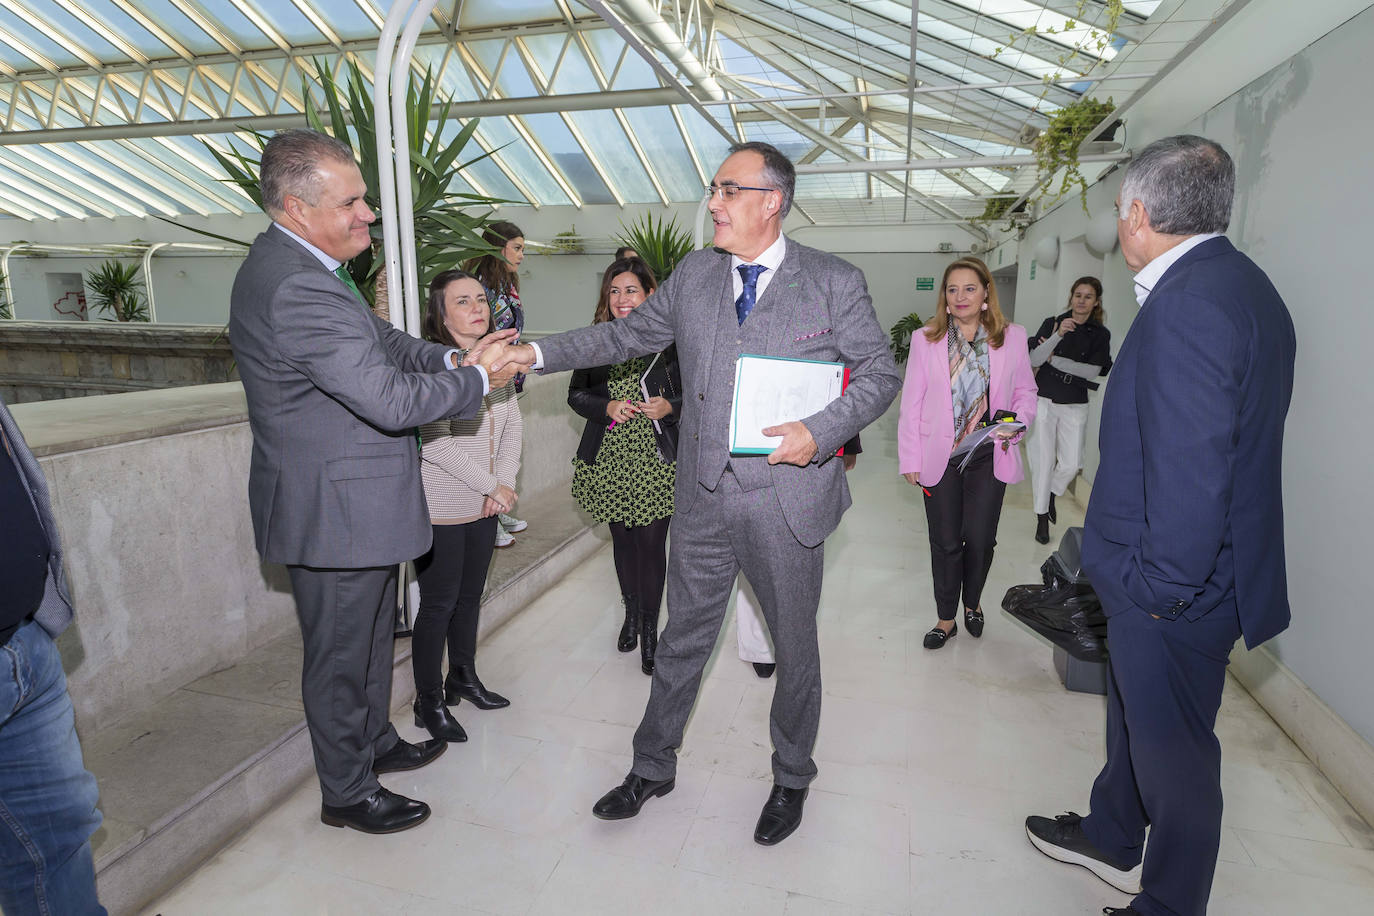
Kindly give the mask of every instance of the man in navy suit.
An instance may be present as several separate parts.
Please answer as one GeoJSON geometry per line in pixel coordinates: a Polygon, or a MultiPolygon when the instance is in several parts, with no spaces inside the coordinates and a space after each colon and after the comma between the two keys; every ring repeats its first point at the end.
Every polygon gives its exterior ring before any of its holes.
{"type": "Polygon", "coordinates": [[[1198,136],[1175,136],[1148,145],[1129,165],[1118,199],[1119,239],[1142,306],[1122,346],[1104,399],[1100,433],[1101,460],[1086,519],[1082,561],[1108,616],[1107,762],[1093,786],[1089,816],[1029,817],[1025,825],[1032,844],[1055,859],[1084,866],[1122,891],[1136,895],[1129,906],[1105,913],[1204,915],[1217,859],[1221,825],[1220,746],[1214,732],[1230,650],[1241,634],[1251,649],[1282,631],[1289,623],[1282,520],[1281,475],[1283,427],[1292,392],[1296,336],[1287,308],[1263,271],[1225,239],[1234,193],[1234,163],[1219,145],[1198,136]]]}

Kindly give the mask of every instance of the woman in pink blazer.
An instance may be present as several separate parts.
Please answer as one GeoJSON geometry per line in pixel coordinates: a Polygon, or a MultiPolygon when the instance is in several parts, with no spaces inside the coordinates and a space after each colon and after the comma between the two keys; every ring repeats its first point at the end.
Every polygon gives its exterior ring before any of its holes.
{"type": "Polygon", "coordinates": [[[962,595],[966,630],[977,638],[985,625],[979,599],[990,569],[1005,486],[1023,479],[1018,433],[980,444],[962,473],[958,468],[965,456],[950,457],[956,445],[999,412],[1008,410],[1029,427],[1036,412],[1037,390],[1028,355],[1026,329],[1007,322],[1000,309],[995,284],[985,263],[969,256],[946,267],[936,314],[920,334],[913,335],[902,397],[898,432],[899,470],[908,482],[922,488],[927,516],[938,624],[923,637],[925,649],[939,649],[958,632],[955,615],[962,595]]]}

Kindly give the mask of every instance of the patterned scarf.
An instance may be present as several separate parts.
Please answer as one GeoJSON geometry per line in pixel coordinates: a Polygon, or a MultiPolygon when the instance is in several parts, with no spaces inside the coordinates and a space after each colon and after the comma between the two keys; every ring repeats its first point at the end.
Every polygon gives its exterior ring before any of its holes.
{"type": "Polygon", "coordinates": [[[974,430],[987,411],[990,374],[987,329],[980,323],[973,341],[968,341],[958,329],[957,325],[952,319],[949,323],[947,339],[956,445],[970,432],[974,430]]]}

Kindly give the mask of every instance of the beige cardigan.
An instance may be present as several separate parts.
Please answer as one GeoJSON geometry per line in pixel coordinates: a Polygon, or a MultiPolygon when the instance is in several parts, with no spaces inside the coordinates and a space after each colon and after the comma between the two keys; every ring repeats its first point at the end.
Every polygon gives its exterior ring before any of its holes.
{"type": "Polygon", "coordinates": [[[508,384],[486,395],[477,417],[470,419],[446,419],[421,426],[421,476],[432,525],[464,524],[481,518],[484,499],[502,483],[514,490],[519,469],[522,440],[522,420],[513,384],[508,384]]]}

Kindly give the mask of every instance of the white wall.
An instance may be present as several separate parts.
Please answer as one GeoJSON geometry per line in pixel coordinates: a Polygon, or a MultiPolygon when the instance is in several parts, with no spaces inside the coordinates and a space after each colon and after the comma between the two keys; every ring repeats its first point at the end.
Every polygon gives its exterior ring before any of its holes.
{"type": "MultiPolygon", "coordinates": [[[[1365,222],[1374,205],[1366,161],[1374,142],[1374,119],[1369,118],[1369,47],[1374,46],[1374,8],[1366,10],[1187,123],[1165,124],[1154,105],[1148,109],[1159,131],[1145,136],[1132,124],[1130,142],[1137,149],[1164,133],[1195,132],[1223,143],[1237,163],[1237,197],[1229,238],[1266,271],[1286,301],[1299,332],[1294,401],[1288,417],[1284,461],[1285,532],[1294,626],[1272,644],[1273,653],[1366,740],[1374,744],[1374,669],[1368,661],[1374,635],[1371,600],[1357,573],[1369,563],[1366,535],[1374,502],[1365,487],[1374,433],[1349,422],[1362,403],[1371,376],[1367,342],[1374,338],[1374,311],[1363,301],[1370,236],[1365,222]]],[[[1117,343],[1136,313],[1130,274],[1118,251],[1101,262],[1109,326],[1117,343]]],[[[1029,280],[1029,255],[1020,266],[1022,310],[1032,298],[1045,303],[1044,314],[1065,296],[1073,275],[1091,263],[1074,256],[1029,280]]],[[[1075,201],[1061,206],[1030,229],[1020,251],[1029,253],[1045,234],[1058,234],[1069,251],[1087,222],[1075,201]]],[[[1088,207],[1095,215],[1111,205],[1121,180],[1118,172],[1091,190],[1088,207]]],[[[1095,441],[1088,462],[1096,468],[1095,441]]]]}

